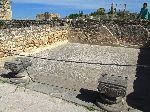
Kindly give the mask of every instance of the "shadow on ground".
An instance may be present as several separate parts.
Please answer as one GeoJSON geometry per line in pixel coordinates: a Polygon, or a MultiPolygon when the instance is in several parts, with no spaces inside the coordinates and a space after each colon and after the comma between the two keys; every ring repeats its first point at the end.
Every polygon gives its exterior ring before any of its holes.
{"type": "Polygon", "coordinates": [[[136,109],[138,109],[144,112],[150,112],[150,49],[140,49],[140,52],[138,58],[137,64],[140,65],[146,65],[144,66],[137,66],[136,71],[136,80],[134,82],[134,87],[133,85],[134,90],[135,91],[127,96],[127,101],[128,105],[136,109]]]}
{"type": "Polygon", "coordinates": [[[7,74],[1,74],[0,76],[4,78],[16,78],[16,74],[12,73],[14,72],[10,72],[7,74]]]}
{"type": "Polygon", "coordinates": [[[96,99],[98,95],[98,92],[97,91],[89,90],[81,88],[80,91],[80,95],[79,93],[76,97],[81,100],[86,102],[95,104],[96,103],[96,99]]]}

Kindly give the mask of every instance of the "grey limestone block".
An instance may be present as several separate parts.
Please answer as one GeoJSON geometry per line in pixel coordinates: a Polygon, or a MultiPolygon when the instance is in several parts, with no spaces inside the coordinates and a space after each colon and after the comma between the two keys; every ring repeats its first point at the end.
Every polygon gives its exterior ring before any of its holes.
{"type": "Polygon", "coordinates": [[[120,75],[121,76],[117,75],[110,75],[104,74],[99,80],[98,91],[103,94],[106,94],[107,96],[114,97],[125,97],[127,89],[127,77],[124,77],[120,75]]]}
{"type": "Polygon", "coordinates": [[[19,57],[15,59],[10,61],[5,62],[4,67],[4,68],[12,71],[12,73],[17,74],[23,72],[27,69],[27,67],[32,65],[32,63],[30,59],[28,58],[23,58],[19,57]]]}

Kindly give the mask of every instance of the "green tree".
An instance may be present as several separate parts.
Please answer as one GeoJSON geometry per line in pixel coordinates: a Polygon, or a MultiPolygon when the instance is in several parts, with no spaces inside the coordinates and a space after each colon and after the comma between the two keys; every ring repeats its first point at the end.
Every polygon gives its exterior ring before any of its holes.
{"type": "Polygon", "coordinates": [[[71,14],[67,17],[70,19],[75,19],[79,17],[79,14],[75,13],[77,14],[71,14]]]}
{"type": "Polygon", "coordinates": [[[97,10],[97,14],[100,15],[104,15],[105,13],[105,9],[104,8],[100,8],[97,10]]]}
{"type": "Polygon", "coordinates": [[[100,8],[96,11],[91,13],[90,15],[92,16],[105,15],[105,9],[104,8],[100,8]]]}
{"type": "Polygon", "coordinates": [[[76,18],[84,16],[84,15],[83,11],[79,11],[79,13],[71,14],[67,17],[70,19],[76,19],[76,18]]]}

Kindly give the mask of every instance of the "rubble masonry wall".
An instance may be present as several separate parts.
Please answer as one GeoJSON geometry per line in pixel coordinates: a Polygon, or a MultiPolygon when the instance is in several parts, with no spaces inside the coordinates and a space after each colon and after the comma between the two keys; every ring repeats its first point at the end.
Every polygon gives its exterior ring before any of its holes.
{"type": "Polygon", "coordinates": [[[68,35],[68,31],[66,26],[53,26],[53,27],[49,24],[42,25],[42,24],[40,25],[32,25],[28,27],[24,27],[16,28],[17,27],[10,28],[0,29],[0,58],[23,52],[24,52],[31,49],[41,47],[39,46],[49,45],[56,42],[66,40],[68,35]]]}
{"type": "Polygon", "coordinates": [[[111,46],[128,47],[141,48],[150,47],[150,21],[129,21],[107,20],[94,20],[88,19],[86,20],[72,20],[66,21],[62,20],[48,21],[40,21],[28,20],[4,21],[0,21],[0,58],[23,52],[25,52],[30,49],[37,48],[41,46],[48,45],[59,41],[68,40],[71,42],[74,42],[86,44],[94,44],[98,45],[111,46]]]}
{"type": "Polygon", "coordinates": [[[108,20],[104,20],[106,21],[101,20],[97,21],[98,20],[74,20],[76,21],[72,21],[72,29],[69,38],[70,42],[77,42],[85,44],[92,44],[108,46],[116,46],[140,48],[143,47],[149,47],[150,45],[150,21],[124,21],[112,20],[114,21],[108,20]]]}

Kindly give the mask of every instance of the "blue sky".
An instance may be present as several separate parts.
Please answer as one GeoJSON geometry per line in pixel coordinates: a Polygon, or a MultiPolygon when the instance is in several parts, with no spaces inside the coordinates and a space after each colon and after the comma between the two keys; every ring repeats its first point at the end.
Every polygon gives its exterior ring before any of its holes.
{"type": "Polygon", "coordinates": [[[75,13],[81,11],[81,10],[85,13],[89,13],[96,10],[97,9],[101,7],[103,7],[108,11],[110,7],[110,4],[113,2],[118,4],[119,8],[123,7],[123,3],[124,5],[126,2],[127,6],[127,9],[132,12],[139,12],[141,7],[144,2],[147,2],[149,5],[150,7],[150,0],[12,0],[12,4],[13,18],[16,19],[35,19],[36,14],[46,12],[58,13],[63,17],[71,13],[75,13]],[[120,5],[121,3],[122,5],[120,5]]]}

